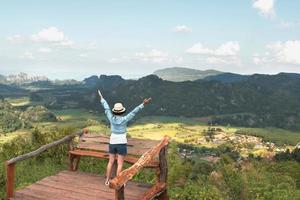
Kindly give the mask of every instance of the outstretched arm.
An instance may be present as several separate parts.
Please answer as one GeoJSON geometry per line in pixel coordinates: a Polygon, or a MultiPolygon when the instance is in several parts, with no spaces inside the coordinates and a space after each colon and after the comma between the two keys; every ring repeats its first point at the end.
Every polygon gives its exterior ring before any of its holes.
{"type": "Polygon", "coordinates": [[[128,114],[124,117],[125,121],[128,122],[133,119],[136,114],[141,110],[143,109],[145,105],[149,104],[151,100],[151,98],[147,98],[149,99],[144,99],[143,103],[138,106],[134,109],[128,114]]]}
{"type": "Polygon", "coordinates": [[[107,117],[109,120],[110,121],[112,117],[113,116],[110,108],[108,104],[104,98],[103,97],[100,91],[98,89],[98,92],[100,99],[102,105],[105,111],[105,113],[107,117]]]}

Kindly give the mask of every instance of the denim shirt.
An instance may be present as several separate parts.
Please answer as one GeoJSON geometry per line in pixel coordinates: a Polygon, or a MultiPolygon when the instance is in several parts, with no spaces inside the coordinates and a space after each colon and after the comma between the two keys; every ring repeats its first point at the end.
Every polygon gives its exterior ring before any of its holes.
{"type": "Polygon", "coordinates": [[[138,112],[144,108],[144,106],[145,105],[141,104],[131,111],[131,112],[124,116],[113,115],[113,114],[108,104],[105,99],[102,98],[101,101],[105,111],[105,113],[110,123],[111,127],[111,133],[116,134],[125,134],[127,131],[127,123],[134,118],[134,117],[138,112]]]}

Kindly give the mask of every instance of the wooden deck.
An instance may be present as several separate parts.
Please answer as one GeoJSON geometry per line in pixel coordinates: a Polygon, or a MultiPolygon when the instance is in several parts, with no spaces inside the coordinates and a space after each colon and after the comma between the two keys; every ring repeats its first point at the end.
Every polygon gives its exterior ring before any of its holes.
{"type": "MultiPolygon", "coordinates": [[[[15,200],[68,200],[101,200],[99,199],[107,200],[111,200],[115,199],[115,190],[108,187],[103,184],[105,179],[103,176],[75,171],[63,171],[59,173],[59,174],[45,178],[31,185],[24,188],[20,189],[15,192],[15,196],[10,199],[15,200]]],[[[146,184],[129,181],[126,185],[125,195],[125,199],[132,200],[136,200],[142,197],[143,195],[151,186],[146,184]]]]}
{"type": "Polygon", "coordinates": [[[128,154],[124,159],[125,162],[132,164],[129,168],[125,169],[116,177],[117,165],[116,160],[112,168],[111,180],[109,186],[104,186],[105,178],[99,175],[80,172],[77,171],[82,156],[95,157],[101,159],[109,159],[108,149],[109,137],[101,134],[91,134],[86,131],[75,133],[53,142],[42,146],[36,150],[19,156],[6,161],[7,172],[6,195],[7,200],[72,200],[97,200],[101,199],[106,200],[150,200],[157,197],[160,200],[168,200],[167,185],[167,176],[168,172],[167,159],[167,150],[169,139],[166,135],[161,141],[147,140],[132,138],[128,138],[128,154]],[[63,171],[53,176],[47,177],[33,184],[15,191],[15,169],[16,163],[39,155],[48,149],[67,142],[69,149],[69,171],[63,171]],[[150,168],[156,172],[156,183],[153,185],[142,183],[138,183],[130,180],[143,168],[150,168]],[[79,139],[75,141],[76,136],[79,139]]]}

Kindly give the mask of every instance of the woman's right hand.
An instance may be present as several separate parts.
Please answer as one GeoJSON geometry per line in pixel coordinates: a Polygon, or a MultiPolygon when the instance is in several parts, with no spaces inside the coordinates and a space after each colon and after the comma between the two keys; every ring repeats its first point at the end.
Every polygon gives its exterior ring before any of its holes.
{"type": "Polygon", "coordinates": [[[153,98],[147,98],[149,99],[144,99],[143,104],[144,106],[150,103],[152,99],[153,98]]]}
{"type": "Polygon", "coordinates": [[[99,93],[100,100],[104,98],[103,97],[99,89],[98,91],[98,95],[99,93]]]}

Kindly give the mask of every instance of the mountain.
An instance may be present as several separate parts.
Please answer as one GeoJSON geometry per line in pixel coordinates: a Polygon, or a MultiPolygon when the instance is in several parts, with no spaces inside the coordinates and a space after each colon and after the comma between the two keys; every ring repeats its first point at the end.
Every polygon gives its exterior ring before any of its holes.
{"type": "Polygon", "coordinates": [[[214,81],[218,81],[226,83],[236,82],[243,81],[247,80],[250,76],[251,75],[243,75],[232,73],[222,73],[220,74],[215,75],[211,76],[208,76],[203,79],[199,79],[195,81],[197,81],[201,80],[199,81],[205,80],[209,81],[213,80],[214,81]]]}
{"type": "MultiPolygon", "coordinates": [[[[245,81],[251,78],[260,76],[263,77],[267,77],[271,75],[263,74],[244,75],[233,73],[221,73],[221,74],[210,76],[205,77],[204,79],[200,79],[196,80],[196,81],[200,82],[204,80],[207,81],[219,81],[225,83],[231,83],[236,82],[245,81]]],[[[280,72],[282,73],[277,74],[278,77],[282,76],[283,77],[296,78],[300,78],[300,74],[294,73],[288,73],[280,72]]],[[[271,77],[275,77],[276,75],[274,75],[271,77]]]]}
{"type": "Polygon", "coordinates": [[[6,76],[0,74],[0,83],[6,83],[7,79],[6,81],[6,76]]]}
{"type": "Polygon", "coordinates": [[[237,82],[205,81],[196,81],[176,82],[164,80],[155,75],[151,75],[135,80],[126,80],[116,76],[102,76],[92,79],[97,80],[92,86],[81,87],[77,86],[38,91],[33,94],[44,102],[46,107],[59,109],[66,108],[84,108],[97,111],[101,108],[96,90],[100,88],[104,96],[108,101],[111,106],[116,102],[121,101],[130,110],[140,103],[147,97],[153,97],[153,102],[140,114],[147,115],[182,116],[189,117],[208,117],[212,123],[223,124],[230,124],[239,126],[258,127],[272,126],[290,129],[300,129],[300,86],[300,77],[293,75],[283,73],[275,75],[265,75],[257,74],[249,76],[246,80],[237,82]]]}
{"type": "Polygon", "coordinates": [[[16,86],[11,85],[7,85],[3,84],[0,83],[0,98],[3,97],[8,97],[19,96],[23,96],[27,94],[27,91],[16,86]]]}
{"type": "Polygon", "coordinates": [[[164,80],[172,81],[176,82],[189,81],[193,81],[198,79],[202,79],[209,76],[217,75],[222,73],[224,73],[219,71],[213,70],[198,70],[189,68],[177,67],[173,67],[171,68],[167,68],[154,71],[153,74],[156,75],[164,80]]]}
{"type": "Polygon", "coordinates": [[[102,75],[99,77],[95,75],[92,76],[87,78],[82,82],[86,83],[84,84],[90,87],[95,87],[102,86],[98,89],[103,88],[104,88],[108,89],[116,87],[121,84],[123,84],[127,81],[120,76],[118,75],[106,76],[108,75],[102,75]]]}

